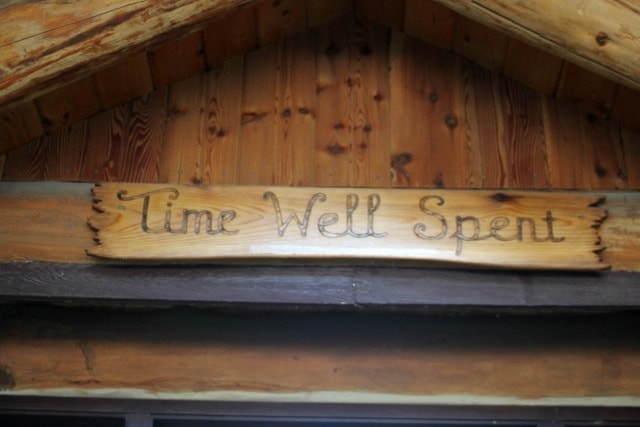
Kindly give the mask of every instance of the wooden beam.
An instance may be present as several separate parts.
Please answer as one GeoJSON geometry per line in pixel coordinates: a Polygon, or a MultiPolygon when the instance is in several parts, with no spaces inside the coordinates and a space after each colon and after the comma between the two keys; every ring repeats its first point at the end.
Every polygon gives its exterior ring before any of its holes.
{"type": "Polygon", "coordinates": [[[522,2],[499,0],[434,0],[456,11],[461,14],[507,33],[528,43],[543,49],[631,88],[640,89],[640,56],[638,56],[638,41],[640,37],[640,6],[628,0],[618,1],[597,0],[588,2],[577,0],[550,1],[546,0],[533,0],[522,2]]]}
{"type": "Polygon", "coordinates": [[[607,309],[627,309],[640,307],[640,273],[620,272],[580,273],[446,269],[422,267],[354,266],[181,266],[120,266],[33,262],[29,263],[0,263],[0,300],[7,302],[73,302],[79,304],[192,305],[240,308],[298,309],[304,307],[311,309],[404,310],[437,311],[534,309],[538,311],[589,311],[607,309]]]}
{"type": "Polygon", "coordinates": [[[223,16],[239,6],[250,3],[255,0],[117,0],[106,2],[83,1],[77,2],[36,2],[21,0],[0,6],[0,20],[4,28],[0,36],[0,105],[19,98],[32,97],[46,88],[67,82],[105,65],[122,56],[134,52],[168,34],[183,33],[198,27],[211,18],[223,16]]]}

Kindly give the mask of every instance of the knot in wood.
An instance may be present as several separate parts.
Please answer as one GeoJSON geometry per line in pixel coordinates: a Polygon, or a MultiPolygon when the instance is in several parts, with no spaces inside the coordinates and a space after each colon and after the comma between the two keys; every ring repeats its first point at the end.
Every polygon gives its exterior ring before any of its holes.
{"type": "Polygon", "coordinates": [[[595,38],[598,45],[600,46],[604,46],[608,43],[609,39],[607,34],[603,32],[599,32],[596,36],[595,38]]]}
{"type": "Polygon", "coordinates": [[[445,123],[450,129],[454,129],[458,124],[457,117],[452,113],[445,115],[445,123]]]}

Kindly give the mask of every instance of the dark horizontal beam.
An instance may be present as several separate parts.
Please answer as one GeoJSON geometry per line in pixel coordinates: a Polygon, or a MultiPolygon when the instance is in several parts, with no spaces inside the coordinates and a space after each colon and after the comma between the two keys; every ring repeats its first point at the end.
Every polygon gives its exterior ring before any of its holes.
{"type": "Polygon", "coordinates": [[[584,273],[440,269],[409,267],[319,266],[129,266],[66,264],[33,262],[29,263],[0,263],[0,298],[4,301],[67,301],[83,303],[160,303],[235,306],[262,306],[278,308],[303,306],[320,307],[416,309],[469,308],[610,309],[640,307],[640,273],[614,272],[584,273]]]}

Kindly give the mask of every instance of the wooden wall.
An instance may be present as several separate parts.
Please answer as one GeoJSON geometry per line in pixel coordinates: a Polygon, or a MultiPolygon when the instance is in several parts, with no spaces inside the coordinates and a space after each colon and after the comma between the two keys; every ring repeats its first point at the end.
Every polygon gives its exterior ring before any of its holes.
{"type": "MultiPolygon", "coordinates": [[[[639,132],[581,109],[578,105],[553,98],[503,75],[373,21],[345,17],[231,58],[214,69],[156,90],[147,95],[59,129],[6,153],[3,180],[127,181],[208,184],[256,184],[386,187],[623,189],[640,189],[640,176],[636,166],[640,157],[639,132]]],[[[579,78],[565,69],[567,84],[579,78]]]]}

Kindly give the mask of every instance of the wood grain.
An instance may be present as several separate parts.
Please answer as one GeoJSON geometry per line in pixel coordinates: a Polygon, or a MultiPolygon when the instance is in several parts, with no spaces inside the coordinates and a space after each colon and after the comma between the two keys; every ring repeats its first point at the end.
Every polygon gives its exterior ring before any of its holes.
{"type": "Polygon", "coordinates": [[[615,83],[603,77],[576,65],[566,62],[563,67],[556,94],[559,100],[571,102],[577,105],[585,111],[600,118],[607,118],[609,115],[617,87],[615,83]]]}
{"type": "Polygon", "coordinates": [[[516,39],[512,38],[509,40],[504,65],[504,74],[546,95],[554,95],[557,87],[563,65],[563,60],[541,49],[531,46],[516,39]]]}
{"type": "Polygon", "coordinates": [[[353,154],[352,89],[353,80],[351,75],[350,60],[351,31],[353,23],[351,19],[344,19],[318,29],[318,35],[316,53],[317,78],[316,119],[315,180],[318,186],[350,186],[352,182],[353,154]]]}
{"type": "Polygon", "coordinates": [[[151,48],[148,53],[150,70],[155,88],[162,88],[190,77],[203,73],[206,69],[206,64],[204,44],[202,31],[198,31],[176,40],[170,40],[158,46],[151,48]]]}
{"type": "Polygon", "coordinates": [[[242,186],[234,187],[202,187],[115,183],[105,183],[93,189],[98,214],[89,219],[89,224],[96,230],[98,246],[89,250],[90,255],[119,260],[147,260],[220,261],[237,258],[248,260],[298,257],[306,259],[410,259],[506,267],[546,269],[601,269],[607,267],[599,262],[597,229],[606,212],[594,207],[600,197],[563,194],[497,192],[400,190],[356,191],[352,189],[265,187],[242,186]]]}
{"type": "Polygon", "coordinates": [[[201,119],[200,140],[204,142],[201,156],[202,172],[202,183],[206,185],[213,184],[236,184],[236,169],[238,158],[238,149],[241,121],[242,93],[244,61],[242,55],[228,61],[219,69],[210,73],[207,77],[206,84],[206,116],[201,119]]]}
{"type": "Polygon", "coordinates": [[[357,22],[354,27],[351,51],[351,77],[353,81],[351,100],[353,123],[353,170],[352,185],[358,187],[388,187],[390,178],[387,170],[389,163],[390,119],[389,44],[389,33],[386,29],[357,22]]]}
{"type": "Polygon", "coordinates": [[[236,56],[240,56],[254,49],[258,46],[257,24],[256,17],[256,8],[254,4],[249,7],[240,8],[233,13],[213,22],[205,28],[203,34],[206,58],[209,68],[215,68],[224,64],[224,62],[236,56]]]}
{"type": "Polygon", "coordinates": [[[79,181],[86,148],[87,120],[77,123],[69,128],[60,131],[54,132],[44,139],[47,148],[46,159],[44,163],[44,180],[79,181]]]}
{"type": "Polygon", "coordinates": [[[240,184],[274,184],[277,172],[277,159],[279,155],[276,143],[278,99],[278,80],[279,76],[277,66],[280,53],[278,44],[273,44],[267,47],[250,53],[245,56],[245,65],[243,78],[242,99],[242,109],[236,180],[240,184]]]}
{"type": "Polygon", "coordinates": [[[130,0],[116,0],[108,3],[91,2],[73,3],[48,3],[18,2],[0,10],[0,16],[5,24],[0,41],[0,57],[4,58],[0,71],[0,104],[16,98],[35,94],[39,91],[59,85],[61,81],[60,76],[64,76],[64,81],[81,77],[109,63],[124,54],[135,52],[169,32],[186,30],[248,2],[247,0],[205,0],[193,1],[182,0],[172,1],[169,5],[149,0],[134,3],[130,0]]]}
{"type": "Polygon", "coordinates": [[[22,145],[9,152],[5,161],[4,174],[4,180],[9,181],[38,181],[44,179],[44,164],[46,160],[47,142],[46,138],[40,138],[30,143],[22,145]]]}
{"type": "Polygon", "coordinates": [[[629,128],[622,128],[620,129],[626,168],[626,176],[629,188],[632,190],[640,190],[640,168],[636,167],[636,165],[640,164],[640,132],[628,129],[629,128]]]}
{"type": "Polygon", "coordinates": [[[502,33],[464,16],[457,16],[455,28],[453,35],[452,50],[455,53],[473,61],[491,70],[501,72],[505,59],[508,37],[502,33]]]}
{"type": "Polygon", "coordinates": [[[323,1],[306,1],[307,27],[312,29],[319,25],[324,24],[336,19],[340,18],[353,12],[353,2],[341,0],[325,0],[323,1]]]}
{"type": "Polygon", "coordinates": [[[581,120],[583,135],[581,147],[587,160],[583,165],[587,172],[590,181],[589,188],[594,190],[607,189],[626,189],[628,185],[626,179],[626,168],[624,162],[624,155],[619,133],[618,125],[613,125],[608,121],[595,118],[589,115],[581,114],[581,120]]]}
{"type": "Polygon", "coordinates": [[[262,47],[277,41],[284,36],[302,32],[306,27],[306,9],[305,2],[298,0],[281,0],[272,2],[259,2],[256,7],[257,27],[258,42],[262,47]]]}
{"type": "Polygon", "coordinates": [[[356,15],[365,22],[378,24],[395,29],[402,29],[404,20],[405,0],[355,0],[355,5],[356,15]]]}

